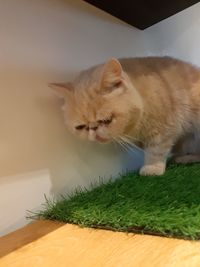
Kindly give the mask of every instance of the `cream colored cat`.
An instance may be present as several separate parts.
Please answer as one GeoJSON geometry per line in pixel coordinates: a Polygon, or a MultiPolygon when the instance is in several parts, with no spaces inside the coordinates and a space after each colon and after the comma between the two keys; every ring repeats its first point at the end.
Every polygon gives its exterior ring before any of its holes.
{"type": "Polygon", "coordinates": [[[200,120],[200,70],[196,67],[188,63],[168,57],[147,57],[145,58],[113,59],[104,64],[96,66],[84,71],[71,83],[64,84],[58,83],[51,84],[58,94],[65,99],[64,112],[66,125],[69,130],[82,138],[103,143],[113,141],[118,142],[125,146],[132,143],[143,148],[145,153],[145,160],[144,165],[140,170],[140,175],[161,175],[165,172],[166,164],[166,159],[170,152],[174,153],[176,162],[186,163],[189,162],[200,161],[200,144],[199,140],[200,120]]]}

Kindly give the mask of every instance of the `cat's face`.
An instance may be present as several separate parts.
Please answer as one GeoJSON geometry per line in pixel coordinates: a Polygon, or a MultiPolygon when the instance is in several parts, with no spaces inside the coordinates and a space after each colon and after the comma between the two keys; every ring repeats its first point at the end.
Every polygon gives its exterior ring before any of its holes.
{"type": "Polygon", "coordinates": [[[66,125],[69,130],[81,138],[104,143],[117,139],[125,134],[126,130],[130,123],[131,116],[133,112],[137,113],[139,110],[136,106],[134,110],[133,105],[132,94],[127,75],[125,75],[119,62],[113,59],[108,62],[107,64],[95,67],[81,73],[73,83],[63,84],[53,84],[51,85],[57,92],[61,96],[65,99],[65,103],[63,107],[66,125]]]}

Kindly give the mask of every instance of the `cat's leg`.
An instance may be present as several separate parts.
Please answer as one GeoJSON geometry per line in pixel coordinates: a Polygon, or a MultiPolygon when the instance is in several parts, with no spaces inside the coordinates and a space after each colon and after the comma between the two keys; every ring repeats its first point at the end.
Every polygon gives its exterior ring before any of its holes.
{"type": "Polygon", "coordinates": [[[189,155],[175,156],[173,159],[174,162],[180,164],[184,164],[195,163],[200,162],[200,155],[191,154],[187,154],[189,155]]]}
{"type": "Polygon", "coordinates": [[[197,131],[193,133],[184,137],[181,140],[180,139],[174,147],[173,150],[174,157],[173,155],[172,161],[179,164],[186,164],[200,162],[200,136],[199,131],[197,131]]]}
{"type": "Polygon", "coordinates": [[[162,143],[155,143],[145,149],[145,154],[144,165],[140,170],[140,175],[146,176],[155,175],[160,175],[164,174],[166,167],[166,163],[167,157],[171,149],[172,145],[172,141],[170,139],[169,141],[162,143]]]}

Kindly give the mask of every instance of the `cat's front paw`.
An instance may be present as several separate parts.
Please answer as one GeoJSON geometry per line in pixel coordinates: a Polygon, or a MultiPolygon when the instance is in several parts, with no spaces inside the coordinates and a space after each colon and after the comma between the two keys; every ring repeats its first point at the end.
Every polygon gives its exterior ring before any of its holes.
{"type": "Polygon", "coordinates": [[[141,174],[139,175],[146,176],[155,176],[153,175],[159,176],[164,174],[165,170],[165,164],[158,164],[156,165],[145,165],[141,168],[139,173],[141,174]]]}

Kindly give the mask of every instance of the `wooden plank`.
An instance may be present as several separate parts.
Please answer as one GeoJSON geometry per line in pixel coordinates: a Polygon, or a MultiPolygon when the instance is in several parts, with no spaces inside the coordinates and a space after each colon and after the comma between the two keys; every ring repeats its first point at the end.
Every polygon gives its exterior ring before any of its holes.
{"type": "Polygon", "coordinates": [[[150,236],[120,233],[110,231],[81,228],[68,224],[64,225],[53,222],[43,221],[45,222],[37,222],[0,239],[0,249],[4,248],[4,255],[0,260],[0,267],[53,267],[57,266],[62,267],[150,267],[200,267],[200,242],[188,241],[150,236]]]}
{"type": "Polygon", "coordinates": [[[46,221],[38,221],[33,223],[29,224],[21,229],[18,230],[5,236],[0,238],[0,258],[9,253],[16,250],[17,249],[30,243],[55,230],[64,225],[58,222],[46,221]]]}

